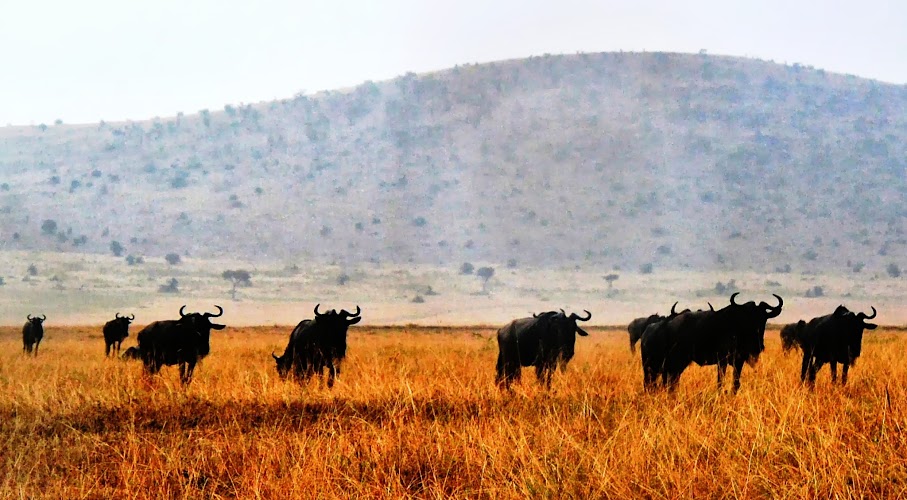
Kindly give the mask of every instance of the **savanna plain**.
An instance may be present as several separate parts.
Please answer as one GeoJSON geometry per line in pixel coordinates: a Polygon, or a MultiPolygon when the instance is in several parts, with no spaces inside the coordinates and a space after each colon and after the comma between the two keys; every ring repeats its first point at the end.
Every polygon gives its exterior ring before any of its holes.
{"type": "Polygon", "coordinates": [[[638,356],[629,352],[625,329],[592,326],[589,337],[577,339],[577,354],[565,373],[557,373],[550,391],[541,389],[528,369],[512,394],[501,393],[492,382],[497,350],[493,327],[352,327],[340,381],[330,391],[317,379],[301,384],[278,378],[270,353],[284,347],[290,327],[233,327],[212,334],[212,353],[202,362],[190,387],[182,388],[174,367],[153,378],[144,377],[140,363],[104,358],[100,326],[49,327],[36,360],[21,354],[21,327],[0,327],[0,498],[330,498],[341,497],[498,498],[551,497],[596,498],[803,498],[904,497],[907,493],[907,433],[905,338],[901,331],[881,328],[864,336],[863,353],[846,387],[830,386],[827,367],[813,392],[798,384],[799,356],[782,354],[776,326],[766,332],[766,349],[755,368],[745,367],[741,392],[715,391],[715,367],[689,367],[675,394],[643,392],[638,356]]]}

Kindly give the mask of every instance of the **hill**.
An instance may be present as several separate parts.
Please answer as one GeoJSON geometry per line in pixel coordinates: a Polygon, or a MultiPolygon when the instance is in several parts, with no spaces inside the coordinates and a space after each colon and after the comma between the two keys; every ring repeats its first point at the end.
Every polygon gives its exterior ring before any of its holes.
{"type": "Polygon", "coordinates": [[[111,253],[161,257],[166,254],[260,262],[340,264],[370,262],[458,267],[464,262],[487,262],[502,266],[589,267],[614,269],[834,273],[871,272],[883,274],[904,262],[907,246],[904,230],[907,154],[907,88],[812,69],[741,58],[659,53],[606,53],[539,57],[456,68],[338,91],[141,122],[0,128],[0,250],[111,253]]]}

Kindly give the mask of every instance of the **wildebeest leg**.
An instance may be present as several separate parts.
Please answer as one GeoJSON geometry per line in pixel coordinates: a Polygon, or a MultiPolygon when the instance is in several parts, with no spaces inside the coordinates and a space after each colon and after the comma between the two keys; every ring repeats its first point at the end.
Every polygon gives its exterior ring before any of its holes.
{"type": "Polygon", "coordinates": [[[849,368],[849,363],[844,363],[843,366],[842,371],[842,375],[841,384],[842,386],[846,385],[847,381],[848,374],[849,368]]]}
{"type": "Polygon", "coordinates": [[[120,353],[121,345],[121,341],[117,341],[119,342],[116,342],[116,356],[119,357],[120,353]]]}
{"type": "Polygon", "coordinates": [[[191,381],[193,375],[194,369],[196,363],[194,361],[190,361],[185,363],[180,363],[180,377],[182,385],[188,385],[191,381]]]}
{"type": "Polygon", "coordinates": [[[536,375],[539,382],[542,385],[547,389],[550,388],[551,379],[552,373],[555,367],[554,366],[550,366],[546,363],[540,362],[536,365],[536,375]]]}
{"type": "Polygon", "coordinates": [[[740,387],[740,379],[742,371],[744,365],[744,361],[740,360],[735,360],[733,367],[734,370],[733,375],[733,391],[736,395],[740,387]]]}
{"type": "Polygon", "coordinates": [[[832,383],[833,384],[837,382],[837,362],[835,361],[831,361],[830,364],[831,379],[832,383]]]}
{"type": "Polygon", "coordinates": [[[807,373],[812,361],[810,354],[804,351],[803,356],[801,367],[801,372],[800,376],[801,380],[801,383],[806,382],[807,377],[807,373]]]}
{"type": "Polygon", "coordinates": [[[658,374],[650,367],[643,365],[644,375],[644,389],[649,392],[655,389],[657,381],[658,374]]]}
{"type": "Polygon", "coordinates": [[[719,361],[717,365],[717,384],[719,392],[723,386],[723,377],[726,372],[727,363],[723,361],[719,361]]]}
{"type": "Polygon", "coordinates": [[[111,348],[111,344],[105,342],[105,357],[109,357],[110,355],[111,348]]]}
{"type": "Polygon", "coordinates": [[[336,374],[336,369],[333,363],[332,363],[328,365],[328,376],[327,385],[328,389],[333,387],[336,374]]]}
{"type": "Polygon", "coordinates": [[[820,369],[823,363],[811,357],[810,362],[808,369],[808,374],[807,372],[809,387],[814,387],[815,382],[817,373],[820,369]]]}
{"type": "Polygon", "coordinates": [[[33,354],[36,358],[38,354],[38,349],[40,342],[41,341],[39,341],[35,343],[33,353],[33,354]]]}

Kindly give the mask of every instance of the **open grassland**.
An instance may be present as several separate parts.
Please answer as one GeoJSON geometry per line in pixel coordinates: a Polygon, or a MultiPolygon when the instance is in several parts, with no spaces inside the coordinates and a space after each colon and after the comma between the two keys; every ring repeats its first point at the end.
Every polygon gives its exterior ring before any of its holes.
{"type": "Polygon", "coordinates": [[[330,391],[315,381],[302,385],[278,379],[269,352],[283,348],[289,327],[232,328],[212,334],[212,354],[202,363],[190,388],[180,388],[174,367],[153,379],[144,378],[140,364],[104,359],[100,327],[49,328],[37,360],[22,356],[19,328],[0,328],[0,497],[97,498],[483,497],[496,498],[543,497],[681,497],[692,498],[759,497],[802,498],[904,497],[907,493],[907,364],[902,360],[907,342],[901,332],[881,329],[865,335],[863,353],[847,388],[830,387],[826,368],[814,393],[798,386],[799,358],[781,355],[776,329],[767,333],[767,349],[756,368],[745,368],[742,390],[736,396],[715,392],[715,368],[690,367],[675,394],[643,394],[638,357],[629,354],[625,331],[598,328],[577,341],[577,355],[566,373],[557,375],[551,391],[540,390],[530,370],[512,395],[501,394],[492,383],[496,350],[493,328],[351,328],[349,355],[338,384],[330,391]]]}

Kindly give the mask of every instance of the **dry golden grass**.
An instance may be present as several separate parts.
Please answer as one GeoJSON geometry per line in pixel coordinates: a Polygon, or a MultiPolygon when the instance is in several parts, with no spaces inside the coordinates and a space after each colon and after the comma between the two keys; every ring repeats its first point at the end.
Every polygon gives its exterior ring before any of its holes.
{"type": "Polygon", "coordinates": [[[768,347],[756,369],[745,368],[742,391],[735,396],[714,391],[714,368],[690,367],[675,395],[642,393],[639,360],[628,352],[625,332],[595,328],[590,338],[578,339],[577,355],[566,373],[557,375],[551,392],[541,391],[529,370],[513,395],[502,395],[492,383],[496,346],[491,328],[352,328],[348,360],[333,391],[314,382],[302,386],[277,378],[269,352],[283,347],[290,328],[263,327],[231,329],[213,334],[212,349],[188,390],[179,386],[175,368],[165,369],[162,376],[147,381],[139,364],[105,359],[98,327],[49,328],[37,360],[22,356],[19,328],[0,328],[0,497],[98,498],[481,497],[671,498],[765,497],[804,498],[907,496],[907,413],[904,384],[907,377],[902,334],[889,329],[866,335],[863,354],[846,389],[829,386],[827,367],[814,393],[798,386],[799,359],[781,356],[776,330],[768,333],[768,347]]]}

